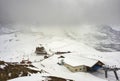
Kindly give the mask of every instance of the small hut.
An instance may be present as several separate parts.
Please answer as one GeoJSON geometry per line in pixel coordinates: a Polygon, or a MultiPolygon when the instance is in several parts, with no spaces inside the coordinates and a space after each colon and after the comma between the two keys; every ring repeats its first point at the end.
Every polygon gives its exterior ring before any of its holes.
{"type": "Polygon", "coordinates": [[[47,53],[44,47],[36,47],[35,53],[39,55],[47,55],[47,53]]]}

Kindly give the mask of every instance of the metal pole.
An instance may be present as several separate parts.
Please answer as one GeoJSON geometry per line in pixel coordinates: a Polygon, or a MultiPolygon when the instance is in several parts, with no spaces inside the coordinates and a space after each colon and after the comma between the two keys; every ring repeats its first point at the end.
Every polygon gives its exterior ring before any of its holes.
{"type": "Polygon", "coordinates": [[[105,78],[108,78],[107,71],[106,69],[105,72],[105,78]]]}
{"type": "Polygon", "coordinates": [[[115,76],[118,81],[119,81],[119,79],[116,71],[114,71],[115,76]]]}

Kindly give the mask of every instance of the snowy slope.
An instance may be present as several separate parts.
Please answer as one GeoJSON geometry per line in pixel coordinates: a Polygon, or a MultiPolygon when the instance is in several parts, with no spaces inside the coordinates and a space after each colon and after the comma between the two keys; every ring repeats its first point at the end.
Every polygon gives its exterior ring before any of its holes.
{"type": "MultiPolygon", "coordinates": [[[[42,78],[43,74],[37,73],[38,74],[33,74],[30,76],[17,78],[12,80],[7,80],[10,81],[41,81],[46,79],[43,77],[42,78]]],[[[49,74],[45,74],[43,75],[47,75],[49,74]]]]}
{"type": "MultiPolygon", "coordinates": [[[[49,54],[54,54],[54,52],[61,51],[70,51],[73,53],[86,58],[92,58],[100,60],[102,60],[105,64],[110,65],[115,65],[120,66],[120,53],[118,52],[100,52],[91,47],[88,45],[83,44],[87,42],[91,39],[92,41],[93,39],[94,38],[88,36],[89,39],[87,40],[83,40],[82,38],[84,38],[84,35],[90,35],[85,32],[84,33],[84,34],[80,34],[80,36],[81,38],[79,38],[79,33],[67,33],[67,31],[56,31],[52,33],[51,32],[53,31],[48,31],[47,34],[45,29],[43,33],[43,30],[40,31],[36,30],[33,29],[32,32],[17,32],[9,34],[4,34],[0,35],[0,58],[1,60],[19,62],[24,58],[27,59],[29,58],[31,61],[35,61],[35,60],[39,61],[39,60],[43,59],[43,56],[36,56],[34,52],[36,47],[40,45],[38,44],[42,44],[45,48],[49,54]],[[72,37],[77,37],[75,38],[70,38],[72,37]]],[[[76,81],[84,80],[85,81],[90,81],[88,80],[97,81],[105,81],[104,74],[104,72],[100,72],[94,73],[93,74],[81,72],[73,73],[69,71],[69,70],[62,66],[59,66],[57,63],[58,60],[56,55],[54,55],[49,58],[41,62],[35,63],[33,63],[35,66],[41,69],[41,68],[48,72],[51,76],[52,75],[65,78],[72,79],[76,81]],[[44,68],[41,64],[45,65],[45,67],[44,68]]],[[[104,34],[100,33],[96,33],[96,31],[91,33],[93,34],[91,35],[96,34],[102,36],[107,36],[104,34]]],[[[108,74],[113,78],[109,78],[110,80],[111,81],[115,81],[115,78],[113,74],[108,74]]],[[[37,76],[42,76],[40,75],[42,74],[37,74],[33,76],[36,76],[36,79],[33,80],[37,81],[42,79],[41,78],[37,78],[37,76]]],[[[19,79],[11,80],[12,81],[20,81],[24,78],[17,78],[19,79]]],[[[32,76],[30,78],[30,76],[28,77],[24,77],[25,80],[28,80],[32,78],[32,76]]],[[[82,30],[80,31],[83,33],[82,30]]],[[[90,33],[89,29],[88,32],[90,33]]],[[[98,41],[97,41],[98,43],[100,42],[98,41]]],[[[92,43],[92,44],[96,45],[93,43],[92,43]]],[[[95,38],[94,41],[96,40],[95,38]]],[[[120,75],[120,72],[118,72],[119,73],[120,75]]]]}
{"type": "Polygon", "coordinates": [[[60,76],[61,77],[68,78],[72,79],[76,81],[84,80],[85,81],[89,81],[91,79],[93,81],[106,81],[106,80],[96,77],[88,73],[80,72],[73,73],[68,70],[68,69],[63,66],[61,66],[57,64],[58,60],[58,56],[56,55],[52,57],[50,57],[50,58],[43,61],[42,63],[45,67],[42,68],[46,70],[53,75],[60,76]]]}
{"type": "Polygon", "coordinates": [[[100,51],[120,51],[120,40],[119,35],[120,37],[120,31],[119,27],[112,26],[106,25],[97,25],[99,26],[91,25],[85,25],[73,27],[63,27],[65,28],[61,27],[62,28],[58,27],[41,27],[22,25],[14,25],[9,28],[9,26],[4,27],[0,27],[0,34],[6,34],[13,33],[17,31],[21,31],[25,33],[26,32],[30,32],[28,33],[35,32],[43,34],[41,35],[53,36],[57,35],[61,36],[65,36],[78,41],[86,44],[100,51]]]}
{"type": "Polygon", "coordinates": [[[100,51],[119,51],[120,49],[120,37],[119,39],[120,34],[120,30],[116,28],[110,27],[112,26],[104,25],[96,26],[92,25],[94,26],[85,26],[79,27],[74,29],[74,28],[70,31],[68,30],[66,34],[71,38],[84,43],[90,46],[91,47],[92,47],[100,51]]]}

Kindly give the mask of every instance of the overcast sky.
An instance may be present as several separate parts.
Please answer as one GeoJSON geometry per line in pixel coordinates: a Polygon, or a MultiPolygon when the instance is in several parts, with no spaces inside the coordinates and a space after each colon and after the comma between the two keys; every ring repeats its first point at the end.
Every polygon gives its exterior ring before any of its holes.
{"type": "Polygon", "coordinates": [[[97,25],[99,24],[116,25],[120,25],[120,0],[0,0],[0,24],[25,24],[42,25],[67,25],[67,26],[71,25],[88,24],[93,24],[97,25]]]}

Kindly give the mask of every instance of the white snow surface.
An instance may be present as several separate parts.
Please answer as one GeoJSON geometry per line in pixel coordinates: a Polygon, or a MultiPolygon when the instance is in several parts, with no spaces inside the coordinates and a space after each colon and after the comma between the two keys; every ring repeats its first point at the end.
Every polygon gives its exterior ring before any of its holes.
{"type": "Polygon", "coordinates": [[[72,66],[78,66],[83,65],[91,67],[97,63],[99,61],[95,59],[92,59],[80,56],[78,53],[78,56],[75,52],[75,54],[71,54],[67,55],[69,54],[63,56],[66,58],[64,58],[64,62],[72,66]]]}
{"type": "MultiPolygon", "coordinates": [[[[106,64],[109,65],[115,65],[119,67],[120,67],[120,52],[100,52],[82,43],[75,40],[69,38],[69,37],[62,35],[44,35],[44,34],[40,32],[41,33],[24,33],[18,32],[16,33],[0,35],[0,59],[6,61],[20,62],[23,58],[26,59],[28,59],[32,61],[39,61],[44,58],[42,57],[44,56],[37,56],[34,52],[36,47],[40,45],[38,44],[42,44],[50,55],[52,55],[52,56],[47,59],[46,59],[41,62],[34,62],[33,65],[40,69],[42,69],[48,72],[49,75],[66,78],[68,79],[72,79],[76,81],[106,81],[106,79],[104,77],[104,72],[89,73],[85,72],[79,72],[73,73],[69,71],[66,67],[58,65],[57,63],[58,61],[58,55],[53,55],[55,51],[71,51],[74,55],[81,56],[81,57],[95,59],[100,60],[106,64]]],[[[35,75],[25,77],[21,77],[8,81],[42,81],[42,76],[45,74],[33,74],[35,75]]],[[[110,81],[115,81],[115,79],[114,74],[108,73],[110,78],[107,79],[110,81]]],[[[118,74],[120,78],[120,73],[118,70],[118,74]]],[[[69,56],[69,53],[68,55],[66,54],[65,56],[69,56]]]]}
{"type": "MultiPolygon", "coordinates": [[[[15,79],[9,80],[7,81],[42,81],[46,79],[43,77],[42,78],[43,75],[38,73],[39,74],[33,74],[30,76],[24,77],[20,77],[15,79]]],[[[43,74],[45,75],[47,74],[43,74]]]]}
{"type": "Polygon", "coordinates": [[[74,73],[69,71],[66,67],[58,65],[57,63],[58,61],[58,55],[55,55],[47,59],[42,62],[41,61],[42,65],[46,66],[44,67],[40,67],[44,69],[53,75],[66,78],[72,79],[76,81],[84,80],[85,81],[89,81],[91,79],[93,81],[106,81],[106,80],[99,78],[90,74],[91,73],[83,72],[78,72],[74,73]]]}

